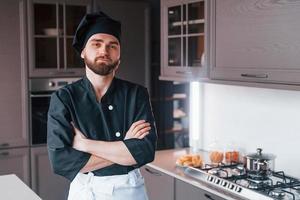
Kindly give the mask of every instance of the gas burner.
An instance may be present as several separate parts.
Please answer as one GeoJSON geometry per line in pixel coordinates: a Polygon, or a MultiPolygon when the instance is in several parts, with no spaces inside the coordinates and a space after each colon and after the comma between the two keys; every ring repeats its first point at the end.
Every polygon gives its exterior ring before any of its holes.
{"type": "Polygon", "coordinates": [[[248,181],[254,184],[265,185],[272,185],[272,180],[267,177],[263,179],[253,179],[250,177],[246,179],[248,180],[248,181]]]}
{"type": "Polygon", "coordinates": [[[248,184],[248,188],[251,189],[256,190],[260,188],[261,188],[262,184],[258,183],[250,182],[248,184]]]}
{"type": "Polygon", "coordinates": [[[209,170],[208,171],[209,174],[223,178],[228,178],[232,177],[232,171],[231,169],[223,168],[225,169],[218,168],[214,168],[209,170]]]}
{"type": "Polygon", "coordinates": [[[258,174],[252,173],[248,173],[248,177],[249,177],[248,179],[255,182],[260,182],[265,181],[269,179],[268,175],[264,174],[258,174]]]}
{"type": "Polygon", "coordinates": [[[240,164],[239,165],[238,164],[236,168],[240,170],[243,170],[244,172],[245,168],[244,165],[240,164]]]}
{"type": "Polygon", "coordinates": [[[210,170],[208,170],[208,172],[209,174],[217,176],[218,174],[219,168],[214,168],[210,170]]]}
{"type": "Polygon", "coordinates": [[[236,176],[241,176],[246,174],[246,171],[243,165],[240,165],[236,166],[236,167],[232,169],[232,174],[236,176]]]}
{"type": "Polygon", "coordinates": [[[211,163],[209,164],[205,164],[205,169],[213,169],[218,168],[222,166],[224,166],[224,164],[220,163],[211,163]]]}
{"type": "Polygon", "coordinates": [[[269,192],[270,196],[277,198],[275,199],[280,199],[284,198],[286,194],[283,190],[279,189],[275,189],[269,192]]]}
{"type": "MultiPolygon", "coordinates": [[[[249,186],[251,182],[248,182],[250,181],[243,179],[239,179],[241,180],[236,180],[235,183],[246,188],[249,188],[249,186]]],[[[252,185],[254,185],[253,182],[252,185]]]]}
{"type": "Polygon", "coordinates": [[[249,184],[248,187],[250,189],[257,190],[259,188],[258,184],[249,184]]]}
{"type": "Polygon", "coordinates": [[[247,178],[248,184],[247,188],[257,190],[263,188],[267,186],[271,186],[272,184],[272,180],[268,179],[264,180],[260,180],[252,179],[247,178]]]}
{"type": "Polygon", "coordinates": [[[254,177],[254,179],[251,177],[247,178],[247,179],[252,182],[257,184],[261,184],[267,182],[268,180],[268,178],[264,178],[263,180],[263,178],[259,179],[255,179],[254,177]]]}

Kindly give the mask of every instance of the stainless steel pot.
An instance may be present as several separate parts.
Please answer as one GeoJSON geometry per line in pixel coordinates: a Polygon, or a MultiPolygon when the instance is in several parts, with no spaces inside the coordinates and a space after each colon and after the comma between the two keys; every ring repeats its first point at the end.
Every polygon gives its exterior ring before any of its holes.
{"type": "Polygon", "coordinates": [[[264,177],[269,175],[272,169],[273,170],[274,170],[275,160],[275,155],[271,154],[263,154],[261,148],[257,148],[257,152],[252,154],[246,155],[244,158],[244,162],[246,169],[250,175],[252,175],[258,177],[264,177]]]}

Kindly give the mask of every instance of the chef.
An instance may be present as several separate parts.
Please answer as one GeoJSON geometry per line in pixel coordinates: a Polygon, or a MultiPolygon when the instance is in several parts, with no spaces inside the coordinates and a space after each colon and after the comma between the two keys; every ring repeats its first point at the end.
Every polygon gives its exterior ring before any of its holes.
{"type": "Polygon", "coordinates": [[[157,137],[154,119],[147,89],[142,86],[114,77],[120,63],[120,50],[121,24],[102,12],[98,12],[85,15],[77,28],[73,42],[73,46],[85,63],[86,75],[78,81],[64,87],[52,94],[48,114],[48,128],[47,143],[49,156],[52,168],[54,172],[72,181],[70,187],[68,199],[73,200],[126,200],[143,200],[148,199],[143,180],[139,168],[154,159],[157,137]]]}

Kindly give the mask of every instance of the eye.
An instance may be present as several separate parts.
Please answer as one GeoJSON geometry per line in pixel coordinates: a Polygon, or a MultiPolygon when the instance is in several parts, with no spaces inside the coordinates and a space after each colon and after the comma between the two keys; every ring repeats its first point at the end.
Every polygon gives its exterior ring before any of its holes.
{"type": "Polygon", "coordinates": [[[110,45],[109,48],[112,49],[116,49],[117,48],[116,45],[110,45]]]}
{"type": "Polygon", "coordinates": [[[101,44],[99,43],[92,43],[92,46],[97,48],[101,46],[101,44]]]}

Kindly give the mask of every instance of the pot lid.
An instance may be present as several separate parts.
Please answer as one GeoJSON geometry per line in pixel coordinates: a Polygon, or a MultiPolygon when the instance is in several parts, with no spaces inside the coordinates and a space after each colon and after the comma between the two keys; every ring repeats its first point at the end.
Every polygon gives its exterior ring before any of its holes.
{"type": "Polygon", "coordinates": [[[272,154],[264,154],[263,155],[262,150],[261,148],[257,148],[257,152],[252,154],[247,155],[246,157],[251,159],[260,160],[271,160],[275,159],[276,156],[272,154]]]}

